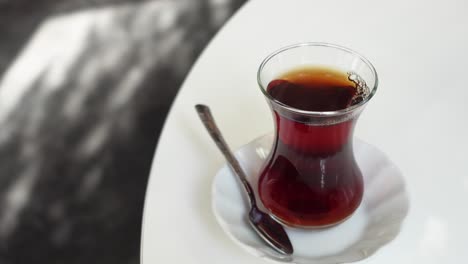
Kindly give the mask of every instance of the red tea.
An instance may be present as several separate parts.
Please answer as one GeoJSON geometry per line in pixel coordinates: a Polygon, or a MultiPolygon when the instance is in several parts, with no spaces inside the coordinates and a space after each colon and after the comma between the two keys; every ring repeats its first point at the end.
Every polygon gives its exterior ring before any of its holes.
{"type": "MultiPolygon", "coordinates": [[[[353,213],[360,204],[363,194],[363,182],[361,173],[354,159],[352,144],[352,133],[355,122],[354,118],[341,122],[331,124],[319,125],[298,121],[285,116],[275,110],[274,114],[277,132],[277,136],[268,162],[261,173],[259,180],[259,195],[264,205],[281,221],[291,226],[316,227],[332,225],[342,221],[353,213]]],[[[326,68],[302,68],[287,73],[279,78],[270,82],[267,88],[267,93],[276,100],[283,104],[300,110],[315,111],[334,111],[344,109],[362,100],[362,94],[361,87],[348,74],[326,68]]]]}

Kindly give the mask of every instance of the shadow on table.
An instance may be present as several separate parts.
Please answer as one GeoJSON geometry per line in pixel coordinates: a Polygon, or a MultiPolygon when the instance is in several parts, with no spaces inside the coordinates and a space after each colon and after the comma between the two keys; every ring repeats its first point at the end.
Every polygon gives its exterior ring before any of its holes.
{"type": "Polygon", "coordinates": [[[0,263],[138,263],[141,218],[147,178],[157,139],[169,107],[183,79],[194,59],[215,31],[242,1],[227,1],[224,6],[212,6],[211,1],[154,1],[136,5],[125,5],[58,17],[43,24],[14,64],[0,82],[0,93],[15,103],[0,112],[0,235],[0,263]],[[40,63],[39,71],[32,70],[40,63]],[[75,36],[85,31],[82,38],[75,36]],[[56,36],[57,28],[62,35],[56,36]]]}

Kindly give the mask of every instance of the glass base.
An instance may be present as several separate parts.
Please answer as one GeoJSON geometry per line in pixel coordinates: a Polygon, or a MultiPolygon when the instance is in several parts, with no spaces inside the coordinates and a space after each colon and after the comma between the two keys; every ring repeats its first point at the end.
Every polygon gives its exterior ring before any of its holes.
{"type": "Polygon", "coordinates": [[[309,230],[318,229],[324,229],[333,227],[338,225],[344,222],[349,219],[353,215],[356,210],[348,216],[343,219],[338,221],[334,223],[324,225],[314,226],[309,226],[297,225],[289,223],[276,216],[270,212],[269,213],[270,216],[276,221],[282,225],[287,227],[299,229],[311,229],[309,230]]]}

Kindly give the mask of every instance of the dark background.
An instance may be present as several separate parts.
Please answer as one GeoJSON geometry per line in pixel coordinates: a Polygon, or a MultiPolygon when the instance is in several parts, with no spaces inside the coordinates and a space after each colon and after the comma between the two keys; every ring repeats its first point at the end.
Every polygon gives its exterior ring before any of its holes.
{"type": "Polygon", "coordinates": [[[0,96],[3,103],[11,99],[8,91],[22,91],[12,106],[0,108],[5,113],[0,120],[0,264],[19,263],[77,263],[122,264],[139,263],[140,237],[143,203],[152,158],[165,117],[181,83],[197,56],[230,15],[243,4],[244,0],[175,0],[171,1],[79,0],[58,1],[54,0],[0,0],[0,96]],[[39,55],[39,73],[31,74],[26,69],[35,65],[30,58],[39,55]],[[78,52],[67,54],[67,48],[76,44],[78,52]],[[84,36],[79,44],[69,40],[77,35],[84,36]],[[63,34],[50,33],[53,27],[60,28],[63,34]],[[34,45],[42,36],[46,45],[34,45]],[[28,82],[22,84],[11,79],[28,82]]]}

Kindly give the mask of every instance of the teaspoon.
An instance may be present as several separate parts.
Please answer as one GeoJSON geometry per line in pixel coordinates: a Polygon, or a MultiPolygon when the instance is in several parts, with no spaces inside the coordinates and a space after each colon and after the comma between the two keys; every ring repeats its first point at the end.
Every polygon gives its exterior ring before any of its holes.
{"type": "Polygon", "coordinates": [[[237,176],[245,190],[250,204],[250,210],[248,216],[250,225],[263,240],[274,249],[280,253],[286,255],[291,255],[293,252],[293,248],[288,236],[282,225],[277,222],[268,214],[261,211],[257,206],[254,193],[251,186],[247,180],[246,176],[239,163],[233,154],[225,141],[212,116],[209,107],[205,105],[198,104],[195,107],[199,116],[210,135],[226,159],[231,168],[237,176]]]}

